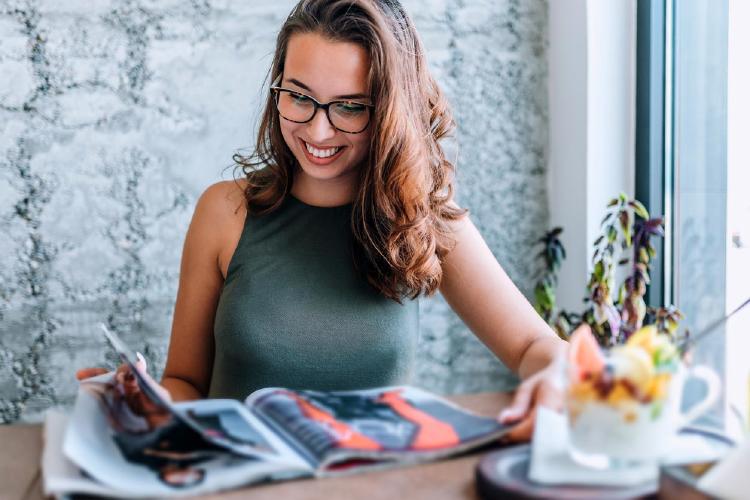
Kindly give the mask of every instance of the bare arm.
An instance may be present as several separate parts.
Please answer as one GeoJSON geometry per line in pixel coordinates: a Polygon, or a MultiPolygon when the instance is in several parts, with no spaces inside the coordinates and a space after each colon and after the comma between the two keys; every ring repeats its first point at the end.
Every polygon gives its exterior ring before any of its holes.
{"type": "Polygon", "coordinates": [[[472,331],[500,359],[523,379],[516,391],[512,403],[497,417],[504,424],[516,423],[504,439],[510,441],[526,441],[532,435],[537,405],[542,405],[555,409],[561,410],[563,398],[559,383],[559,374],[553,362],[566,347],[566,343],[556,336],[516,287],[496,260],[471,220],[467,217],[453,223],[456,245],[444,258],[441,291],[448,302],[472,331]]]}
{"type": "Polygon", "coordinates": [[[512,370],[524,379],[548,366],[565,343],[556,336],[506,274],[469,218],[465,218],[453,223],[456,245],[445,258],[443,264],[443,278],[440,289],[446,300],[472,331],[499,358],[512,370]]]}
{"type": "Polygon", "coordinates": [[[185,239],[180,270],[179,285],[175,307],[167,361],[161,383],[176,401],[202,398],[207,395],[210,383],[214,351],[213,328],[214,318],[220,292],[224,279],[220,259],[228,248],[236,246],[237,209],[241,192],[232,181],[216,183],[203,193],[198,202],[185,239]]]}

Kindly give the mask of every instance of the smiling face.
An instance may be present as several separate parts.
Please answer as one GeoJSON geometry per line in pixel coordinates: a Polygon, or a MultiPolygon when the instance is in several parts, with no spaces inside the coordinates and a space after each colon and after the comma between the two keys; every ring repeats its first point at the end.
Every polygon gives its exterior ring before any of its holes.
{"type": "MultiPolygon", "coordinates": [[[[370,103],[367,81],[369,58],[364,48],[354,43],[331,41],[316,33],[297,33],[289,39],[284,63],[283,78],[278,86],[308,95],[323,103],[342,99],[346,96],[362,94],[366,97],[348,99],[363,103],[370,103]]],[[[372,123],[362,132],[357,134],[344,133],[332,126],[324,110],[318,109],[312,120],[306,123],[297,123],[281,118],[280,127],[284,139],[302,169],[296,173],[295,184],[325,191],[334,186],[352,188],[357,178],[357,168],[366,157],[369,149],[372,123]],[[331,148],[342,148],[330,157],[325,157],[333,152],[331,148]],[[309,146],[317,150],[310,153],[309,146]]]]}

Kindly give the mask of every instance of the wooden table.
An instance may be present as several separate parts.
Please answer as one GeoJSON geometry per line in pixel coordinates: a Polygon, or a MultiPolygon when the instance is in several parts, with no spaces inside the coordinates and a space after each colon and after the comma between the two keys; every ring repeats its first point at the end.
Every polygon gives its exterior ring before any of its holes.
{"type": "MultiPolygon", "coordinates": [[[[458,458],[384,471],[364,473],[342,478],[302,479],[272,484],[253,486],[224,493],[198,497],[204,500],[237,500],[250,497],[254,500],[307,499],[363,498],[374,499],[474,499],[478,498],[474,482],[474,468],[483,454],[475,453],[458,458]]],[[[40,460],[42,445],[41,425],[8,425],[0,427],[0,500],[43,500],[40,460]]],[[[511,401],[508,393],[483,393],[451,396],[447,398],[482,415],[494,416],[511,401]]]]}

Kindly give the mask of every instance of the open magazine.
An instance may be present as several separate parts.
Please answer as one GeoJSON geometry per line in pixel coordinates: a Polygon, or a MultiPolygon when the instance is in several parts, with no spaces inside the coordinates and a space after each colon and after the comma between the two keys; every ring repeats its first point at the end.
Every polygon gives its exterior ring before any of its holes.
{"type": "Polygon", "coordinates": [[[508,429],[493,418],[481,417],[431,393],[409,386],[383,387],[363,390],[328,392],[266,388],[253,392],[244,401],[212,399],[173,403],[161,397],[158,386],[136,368],[136,357],[115,334],[103,328],[108,340],[135,376],[135,382],[151,403],[136,413],[131,410],[121,381],[113,372],[82,382],[73,412],[65,425],[58,414],[46,427],[46,442],[43,463],[46,494],[87,493],[126,497],[181,496],[211,492],[259,482],[294,478],[331,476],[427,461],[458,454],[497,440],[508,429]]]}

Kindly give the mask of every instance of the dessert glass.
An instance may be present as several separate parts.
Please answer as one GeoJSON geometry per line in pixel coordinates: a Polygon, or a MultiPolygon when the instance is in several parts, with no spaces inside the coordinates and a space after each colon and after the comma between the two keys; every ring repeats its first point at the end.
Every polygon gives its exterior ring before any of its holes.
{"type": "Polygon", "coordinates": [[[565,373],[566,378],[565,403],[569,434],[569,449],[571,457],[578,463],[595,468],[619,468],[648,463],[656,463],[667,454],[672,439],[680,429],[709,410],[720,394],[720,381],[715,372],[705,366],[685,366],[668,336],[657,333],[655,327],[645,327],[633,335],[626,344],[602,352],[588,329],[583,334],[591,337],[583,339],[571,339],[571,351],[565,373]],[[704,398],[685,412],[680,411],[685,383],[690,378],[702,379],[707,388],[704,398]]]}

